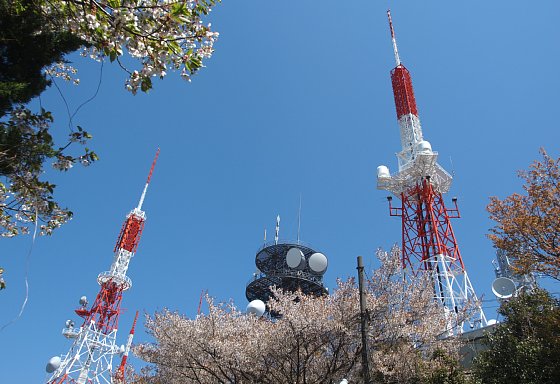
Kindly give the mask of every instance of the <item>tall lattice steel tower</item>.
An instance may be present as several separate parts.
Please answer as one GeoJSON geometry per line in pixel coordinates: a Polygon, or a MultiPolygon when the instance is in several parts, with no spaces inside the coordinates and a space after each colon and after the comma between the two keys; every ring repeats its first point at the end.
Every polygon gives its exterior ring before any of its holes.
{"type": "Polygon", "coordinates": [[[460,217],[456,199],[452,198],[453,208],[447,208],[444,203],[443,196],[449,190],[452,180],[452,176],[437,163],[438,152],[432,151],[430,143],[424,140],[413,90],[411,76],[409,72],[400,60],[390,13],[388,10],[388,18],[396,63],[396,67],[390,72],[398,121],[402,148],[397,154],[399,172],[391,174],[386,166],[382,165],[377,168],[377,188],[391,192],[401,200],[401,207],[395,207],[391,205],[392,198],[388,196],[390,216],[400,216],[402,221],[402,266],[406,272],[415,276],[421,273],[427,273],[432,281],[435,298],[440,302],[448,320],[448,334],[456,334],[473,327],[486,326],[486,318],[467,274],[451,224],[450,219],[460,217]],[[472,311],[464,318],[464,310],[470,307],[472,311]]]}
{"type": "Polygon", "coordinates": [[[112,383],[116,372],[113,372],[112,360],[115,355],[126,353],[126,349],[116,344],[116,339],[123,292],[131,288],[133,281],[126,275],[129,264],[137,249],[146,218],[142,207],[159,153],[159,148],[154,159],[143,191],[138,206],[131,211],[127,216],[114,249],[114,258],[110,270],[99,274],[97,280],[101,288],[92,306],[88,310],[88,302],[84,296],[80,300],[81,307],[74,311],[85,320],[79,329],[74,328],[74,324],[70,319],[61,333],[69,339],[74,339],[73,345],[65,356],[52,358],[47,366],[47,372],[52,373],[47,383],[51,384],[68,383],[112,383]]]}

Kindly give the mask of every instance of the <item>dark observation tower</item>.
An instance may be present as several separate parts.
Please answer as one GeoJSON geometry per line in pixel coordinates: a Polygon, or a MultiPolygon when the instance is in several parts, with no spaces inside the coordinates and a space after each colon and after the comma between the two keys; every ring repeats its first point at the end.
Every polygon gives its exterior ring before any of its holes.
{"type": "MultiPolygon", "coordinates": [[[[294,292],[298,290],[305,294],[319,296],[329,293],[323,283],[323,274],[327,271],[328,261],[325,255],[307,246],[302,245],[299,241],[295,242],[278,243],[278,236],[276,236],[275,241],[264,245],[256,254],[255,262],[257,269],[246,288],[246,297],[250,303],[247,307],[248,312],[261,316],[267,310],[265,305],[272,296],[271,287],[275,286],[284,290],[294,292]]],[[[270,316],[275,317],[274,312],[270,316]]]]}

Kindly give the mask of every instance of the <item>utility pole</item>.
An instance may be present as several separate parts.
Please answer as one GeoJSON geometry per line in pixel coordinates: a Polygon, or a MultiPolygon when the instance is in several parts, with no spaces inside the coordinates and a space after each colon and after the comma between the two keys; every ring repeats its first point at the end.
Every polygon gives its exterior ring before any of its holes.
{"type": "Polygon", "coordinates": [[[360,312],[361,327],[362,347],[362,366],[363,384],[370,384],[369,369],[367,347],[367,334],[366,330],[367,324],[367,317],[366,300],[364,286],[364,269],[363,265],[362,256],[358,256],[357,259],[358,280],[359,288],[360,312]]]}

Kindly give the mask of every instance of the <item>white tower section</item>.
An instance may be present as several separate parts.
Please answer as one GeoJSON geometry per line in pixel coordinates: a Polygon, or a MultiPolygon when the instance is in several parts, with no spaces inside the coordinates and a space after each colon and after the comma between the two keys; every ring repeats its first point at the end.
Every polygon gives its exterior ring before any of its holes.
{"type": "Polygon", "coordinates": [[[388,12],[389,22],[396,66],[391,72],[391,77],[393,88],[401,141],[401,151],[397,153],[398,165],[398,173],[391,175],[388,168],[382,165],[378,169],[378,189],[388,190],[398,197],[412,184],[418,182],[424,177],[429,176],[433,186],[438,192],[445,193],[449,190],[452,180],[452,176],[437,163],[438,152],[432,151],[430,143],[423,138],[422,128],[418,114],[410,73],[401,62],[398,50],[390,12],[388,12]]]}

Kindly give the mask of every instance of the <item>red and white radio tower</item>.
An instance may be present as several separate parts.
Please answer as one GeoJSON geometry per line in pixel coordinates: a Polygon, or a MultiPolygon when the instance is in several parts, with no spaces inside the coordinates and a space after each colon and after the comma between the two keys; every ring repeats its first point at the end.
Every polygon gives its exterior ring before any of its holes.
{"type": "Polygon", "coordinates": [[[123,292],[131,288],[132,284],[131,279],[126,275],[129,264],[137,249],[146,218],[142,207],[159,153],[158,149],[154,159],[143,191],[138,206],[131,211],[127,216],[114,249],[114,258],[110,270],[99,274],[97,280],[101,288],[91,308],[87,309],[88,303],[84,295],[80,300],[81,307],[74,311],[85,320],[83,324],[79,329],[74,328],[74,324],[70,319],[66,323],[66,328],[62,330],[63,335],[70,339],[74,339],[73,345],[68,353],[61,358],[57,356],[52,358],[47,365],[47,372],[52,374],[46,382],[50,384],[69,383],[112,383],[114,376],[112,362],[113,356],[128,353],[129,345],[125,350],[124,346],[118,347],[116,341],[122,296],[123,292]]]}
{"type": "Polygon", "coordinates": [[[406,272],[415,276],[421,273],[428,273],[433,284],[435,299],[440,302],[448,320],[448,334],[456,334],[468,329],[467,324],[472,328],[486,326],[486,320],[478,299],[467,274],[451,224],[450,219],[460,217],[456,199],[452,198],[453,208],[446,208],[442,195],[448,192],[452,181],[452,176],[437,163],[437,152],[433,151],[429,142],[424,140],[414,95],[410,73],[400,60],[390,13],[388,10],[388,17],[396,63],[396,67],[390,72],[400,133],[402,149],[397,155],[399,171],[391,175],[387,167],[382,165],[377,168],[378,189],[388,190],[401,200],[401,207],[392,207],[391,202],[392,198],[388,197],[391,216],[400,216],[402,220],[402,266],[406,272]]]}

